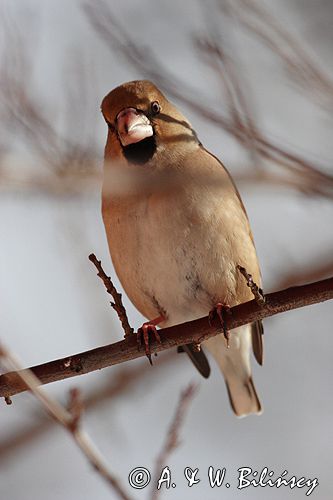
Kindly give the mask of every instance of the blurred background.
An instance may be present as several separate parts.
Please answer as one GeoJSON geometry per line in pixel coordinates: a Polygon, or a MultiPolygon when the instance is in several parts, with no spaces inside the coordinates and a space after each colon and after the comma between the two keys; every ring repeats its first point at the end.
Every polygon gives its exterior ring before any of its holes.
{"type": "MultiPolygon", "coordinates": [[[[121,340],[122,331],[104,288],[87,256],[94,251],[120,290],[110,259],[100,212],[100,196],[103,151],[107,130],[99,109],[104,94],[125,81],[143,78],[152,79],[190,120],[204,145],[224,162],[235,179],[251,220],[266,292],[327,277],[333,274],[333,208],[332,131],[333,85],[332,35],[333,5],[329,0],[223,0],[158,2],[150,0],[104,1],[0,0],[0,197],[1,341],[28,366],[121,340]]],[[[230,409],[223,379],[215,365],[208,381],[201,379],[185,356],[167,352],[158,356],[152,369],[145,358],[45,387],[48,393],[66,404],[69,388],[80,387],[85,404],[84,427],[105,457],[111,469],[132,498],[149,499],[152,489],[132,490],[128,483],[128,473],[138,465],[153,470],[164,442],[182,389],[192,380],[200,385],[180,431],[180,445],[167,460],[177,487],[160,493],[168,499],[290,499],[304,498],[307,489],[249,488],[237,491],[237,468],[247,465],[260,472],[265,465],[278,476],[285,470],[297,477],[318,478],[319,486],[311,496],[321,500],[332,498],[332,354],[332,304],[328,302],[273,317],[265,321],[265,367],[254,366],[254,378],[264,406],[263,416],[236,419],[230,409]],[[209,488],[207,474],[208,466],[226,467],[231,488],[209,488]],[[185,467],[199,468],[200,483],[188,489],[183,472],[185,467]]],[[[53,423],[30,394],[14,396],[12,406],[0,405],[0,498],[13,500],[119,498],[90,467],[65,431],[53,423]]],[[[124,297],[131,324],[136,328],[144,321],[124,297]]]]}

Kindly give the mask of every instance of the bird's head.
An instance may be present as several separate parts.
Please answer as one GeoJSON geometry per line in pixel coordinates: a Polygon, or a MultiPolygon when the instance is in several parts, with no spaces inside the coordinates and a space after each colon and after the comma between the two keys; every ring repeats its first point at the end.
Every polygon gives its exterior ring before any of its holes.
{"type": "Polygon", "coordinates": [[[166,98],[155,85],[146,80],[128,82],[114,89],[103,99],[101,107],[104,118],[109,128],[109,133],[105,151],[105,159],[126,159],[129,163],[140,164],[145,164],[155,157],[164,156],[171,160],[176,160],[177,155],[184,154],[187,150],[198,146],[199,142],[195,133],[190,124],[182,114],[166,98]]]}

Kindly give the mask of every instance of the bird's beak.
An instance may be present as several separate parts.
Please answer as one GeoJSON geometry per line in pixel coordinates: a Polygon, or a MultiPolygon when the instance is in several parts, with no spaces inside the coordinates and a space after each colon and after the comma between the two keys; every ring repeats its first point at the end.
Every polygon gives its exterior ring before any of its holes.
{"type": "Polygon", "coordinates": [[[144,113],[139,111],[134,108],[126,108],[118,113],[116,120],[116,125],[119,138],[123,146],[126,146],[140,141],[153,135],[153,128],[148,118],[144,113]]]}

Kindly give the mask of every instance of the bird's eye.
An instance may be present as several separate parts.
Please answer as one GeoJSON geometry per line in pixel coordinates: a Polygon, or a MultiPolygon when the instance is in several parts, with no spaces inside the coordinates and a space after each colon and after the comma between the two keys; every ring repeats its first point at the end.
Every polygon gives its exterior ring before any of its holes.
{"type": "Polygon", "coordinates": [[[158,102],[156,101],[155,101],[151,103],[151,110],[154,115],[156,115],[160,112],[161,108],[158,102]]]}

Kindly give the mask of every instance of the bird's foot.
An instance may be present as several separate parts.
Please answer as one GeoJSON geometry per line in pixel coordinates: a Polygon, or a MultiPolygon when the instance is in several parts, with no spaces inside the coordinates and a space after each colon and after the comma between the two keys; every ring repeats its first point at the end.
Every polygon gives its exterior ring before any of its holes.
{"type": "Polygon", "coordinates": [[[145,348],[145,352],[148,359],[151,365],[152,365],[151,351],[150,347],[151,339],[151,335],[153,335],[155,339],[158,343],[161,343],[161,338],[156,328],[154,321],[152,322],[147,322],[142,325],[138,330],[137,335],[137,339],[139,350],[144,343],[145,348]]]}
{"type": "Polygon", "coordinates": [[[212,327],[214,322],[217,318],[218,319],[222,328],[227,347],[228,349],[229,347],[229,342],[230,334],[227,327],[227,317],[230,313],[230,306],[221,303],[217,303],[214,307],[209,313],[209,322],[212,327]]]}

